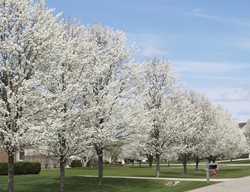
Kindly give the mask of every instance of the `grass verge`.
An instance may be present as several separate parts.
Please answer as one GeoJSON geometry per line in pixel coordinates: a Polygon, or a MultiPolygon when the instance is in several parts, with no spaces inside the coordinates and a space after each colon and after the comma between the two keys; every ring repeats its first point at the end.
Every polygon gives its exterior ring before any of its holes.
{"type": "MultiPolygon", "coordinates": [[[[84,171],[81,169],[69,169],[66,171],[65,186],[65,192],[169,192],[181,192],[209,185],[205,182],[181,182],[176,185],[172,185],[172,182],[167,181],[163,180],[152,180],[130,179],[108,178],[104,178],[104,183],[101,187],[97,185],[97,179],[95,178],[79,177],[78,175],[84,171]]],[[[20,192],[51,192],[58,191],[58,180],[59,170],[44,170],[38,175],[31,175],[15,176],[15,191],[20,192]]],[[[7,176],[0,176],[0,192],[3,192],[7,191],[7,176]]]]}

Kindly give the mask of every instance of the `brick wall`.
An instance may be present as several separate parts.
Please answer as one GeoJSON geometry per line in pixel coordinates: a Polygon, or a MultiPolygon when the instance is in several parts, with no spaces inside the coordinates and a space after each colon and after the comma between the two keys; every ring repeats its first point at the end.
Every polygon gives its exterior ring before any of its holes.
{"type": "Polygon", "coordinates": [[[2,150],[0,150],[0,162],[7,162],[8,161],[7,154],[2,150]]]}

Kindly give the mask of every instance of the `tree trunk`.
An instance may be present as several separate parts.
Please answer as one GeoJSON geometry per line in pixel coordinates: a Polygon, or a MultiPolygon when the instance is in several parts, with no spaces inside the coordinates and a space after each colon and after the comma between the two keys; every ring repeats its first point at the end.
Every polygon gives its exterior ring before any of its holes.
{"type": "Polygon", "coordinates": [[[199,166],[200,159],[198,158],[196,158],[195,161],[196,165],[195,169],[198,170],[199,166]]]}
{"type": "Polygon", "coordinates": [[[170,167],[170,161],[167,161],[168,167],[170,167]]]}
{"type": "Polygon", "coordinates": [[[132,166],[134,166],[134,162],[135,160],[133,158],[132,162],[132,166]]]}
{"type": "Polygon", "coordinates": [[[64,192],[64,187],[65,173],[65,161],[61,159],[60,162],[60,192],[64,192]]]}
{"type": "Polygon", "coordinates": [[[87,167],[87,165],[90,159],[87,157],[81,157],[81,161],[82,165],[83,168],[87,167]]]}
{"type": "Polygon", "coordinates": [[[160,177],[160,155],[156,155],[156,177],[160,177]]]}
{"type": "Polygon", "coordinates": [[[153,161],[153,155],[149,155],[151,154],[147,155],[148,160],[149,164],[149,167],[152,167],[153,161]]]}
{"type": "Polygon", "coordinates": [[[213,162],[214,164],[216,160],[216,156],[209,156],[208,159],[209,163],[213,162]]]}
{"type": "Polygon", "coordinates": [[[103,181],[103,151],[101,150],[98,154],[98,185],[102,185],[103,181]]]}
{"type": "Polygon", "coordinates": [[[142,161],[142,160],[139,160],[139,166],[141,169],[142,161]]]}
{"type": "Polygon", "coordinates": [[[183,161],[182,164],[183,162],[184,174],[187,174],[187,161],[183,161]]]}
{"type": "Polygon", "coordinates": [[[8,157],[8,192],[14,192],[14,154],[9,154],[8,157]]]}

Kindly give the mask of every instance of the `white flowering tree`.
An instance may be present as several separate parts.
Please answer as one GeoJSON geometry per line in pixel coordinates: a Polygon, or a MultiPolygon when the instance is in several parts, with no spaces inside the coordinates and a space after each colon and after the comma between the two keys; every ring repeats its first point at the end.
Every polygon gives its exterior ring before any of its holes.
{"type": "Polygon", "coordinates": [[[52,11],[44,8],[44,2],[35,4],[29,0],[6,0],[0,2],[0,138],[3,143],[2,147],[8,154],[8,192],[14,192],[14,155],[16,151],[32,144],[32,134],[36,129],[36,125],[32,123],[38,119],[41,112],[39,107],[43,104],[42,100],[37,99],[38,94],[35,77],[40,69],[50,64],[52,60],[52,56],[55,51],[53,47],[56,42],[56,37],[59,36],[57,24],[57,19],[52,15],[52,11]]]}
{"type": "Polygon", "coordinates": [[[229,137],[227,143],[227,147],[225,152],[225,156],[229,159],[231,159],[231,160],[239,157],[244,154],[248,153],[248,147],[246,139],[244,135],[243,130],[240,129],[237,124],[236,124],[234,128],[228,130],[229,134],[229,137]]]}
{"type": "Polygon", "coordinates": [[[204,158],[204,154],[206,154],[207,149],[205,141],[206,141],[210,129],[213,124],[212,122],[214,118],[213,109],[213,105],[211,101],[204,95],[200,93],[196,92],[195,91],[196,98],[195,96],[195,100],[194,100],[200,111],[199,118],[199,123],[200,131],[198,137],[195,137],[200,140],[198,141],[200,142],[196,143],[196,147],[193,152],[193,159],[195,160],[196,164],[196,169],[200,168],[199,167],[199,163],[202,158],[204,158]]]}
{"type": "Polygon", "coordinates": [[[43,135],[42,145],[48,146],[48,150],[54,154],[57,158],[60,165],[60,192],[64,191],[65,166],[70,157],[82,153],[84,150],[86,138],[85,130],[80,122],[81,112],[81,103],[80,99],[82,96],[82,87],[86,87],[87,77],[87,54],[89,53],[88,34],[85,28],[69,22],[61,22],[60,23],[62,28],[61,37],[57,43],[59,51],[54,56],[54,60],[53,64],[46,68],[40,76],[39,80],[43,95],[46,101],[46,107],[42,110],[46,111],[46,119],[40,123],[43,128],[40,135],[43,135]]]}
{"type": "Polygon", "coordinates": [[[193,158],[193,153],[194,155],[195,151],[199,150],[199,145],[202,139],[201,136],[202,136],[201,117],[201,109],[197,102],[198,97],[197,93],[192,91],[189,91],[184,93],[179,97],[179,101],[176,108],[175,109],[175,113],[172,113],[178,121],[175,125],[176,126],[176,130],[178,130],[178,133],[176,137],[176,141],[173,147],[174,151],[176,151],[178,158],[178,160],[182,162],[184,170],[184,174],[188,173],[187,172],[187,162],[193,158]]]}
{"type": "MultiPolygon", "coordinates": [[[[139,165],[141,168],[141,162],[146,159],[148,154],[149,154],[149,151],[146,145],[147,143],[148,137],[148,133],[143,127],[139,127],[140,125],[140,123],[138,123],[136,129],[136,131],[127,138],[127,142],[125,144],[122,148],[122,151],[120,155],[120,158],[127,159],[131,159],[134,163],[134,159],[135,160],[139,161],[139,165]]],[[[145,125],[144,123],[144,127],[145,129],[145,125]]],[[[146,118],[146,116],[143,117],[146,118]]]]}
{"type": "Polygon", "coordinates": [[[126,38],[123,32],[106,27],[97,24],[89,27],[88,31],[89,35],[89,42],[91,42],[91,50],[93,51],[88,54],[88,63],[86,63],[91,69],[88,74],[89,82],[88,80],[88,85],[82,88],[82,92],[83,94],[81,102],[82,103],[81,122],[84,128],[88,129],[89,144],[93,145],[96,151],[98,158],[98,163],[99,169],[98,173],[99,185],[101,185],[103,181],[103,151],[113,146],[123,138],[126,136],[125,130],[127,127],[123,120],[126,118],[126,108],[123,103],[123,94],[126,87],[124,64],[129,59],[130,52],[126,45],[126,38]]]}
{"type": "Polygon", "coordinates": [[[174,147],[169,147],[162,155],[161,159],[165,160],[167,162],[167,166],[169,167],[171,166],[170,162],[173,161],[177,161],[178,159],[178,157],[177,152],[179,152],[175,150],[174,147]]]}
{"type": "Polygon", "coordinates": [[[141,167],[141,163],[145,158],[145,156],[140,152],[142,151],[137,150],[137,148],[136,141],[135,143],[131,143],[131,145],[124,145],[122,149],[121,153],[119,157],[126,160],[127,159],[132,160],[132,165],[134,165],[134,161],[139,161],[139,167],[141,167]]]}
{"type": "MultiPolygon", "coordinates": [[[[207,150],[207,146],[205,142],[208,136],[209,130],[210,130],[212,125],[213,125],[214,115],[213,110],[214,108],[211,102],[207,97],[202,94],[195,91],[189,91],[183,96],[185,97],[187,101],[183,103],[184,102],[180,102],[180,104],[184,103],[183,107],[183,111],[176,114],[182,115],[183,116],[179,122],[183,121],[183,124],[186,124],[186,126],[190,126],[190,129],[184,129],[184,136],[186,131],[191,132],[187,134],[187,136],[182,137],[187,139],[189,136],[188,142],[190,142],[189,145],[185,145],[184,149],[185,148],[187,148],[189,152],[189,155],[184,155],[183,157],[187,156],[187,159],[194,159],[196,163],[196,169],[198,169],[199,163],[202,158],[204,158],[204,154],[206,154],[207,150]],[[182,112],[186,112],[183,115],[182,112]],[[191,121],[187,119],[192,119],[192,121],[191,121]]],[[[184,167],[184,172],[185,170],[185,165],[184,167]]],[[[186,141],[184,140],[179,140],[182,141],[186,141]]],[[[181,130],[181,134],[183,134],[181,130]]],[[[185,100],[184,98],[183,101],[185,100]]]]}
{"type": "Polygon", "coordinates": [[[130,63],[128,67],[130,72],[127,78],[128,89],[125,99],[127,107],[127,119],[129,119],[128,125],[130,128],[130,133],[132,134],[127,135],[127,139],[122,148],[122,152],[120,156],[122,158],[134,160],[140,161],[146,159],[150,160],[152,166],[152,161],[150,157],[152,157],[150,150],[148,147],[147,143],[149,136],[149,128],[151,124],[149,120],[151,114],[144,110],[145,103],[141,94],[140,89],[138,89],[138,79],[140,73],[138,68],[141,64],[130,63]]]}
{"type": "Polygon", "coordinates": [[[250,153],[250,120],[248,120],[246,124],[243,128],[243,132],[245,136],[246,140],[246,141],[248,145],[246,148],[246,150],[249,150],[246,152],[250,153]]]}
{"type": "Polygon", "coordinates": [[[187,173],[187,161],[194,158],[196,162],[196,167],[198,170],[198,163],[201,158],[207,158],[211,161],[215,161],[216,158],[223,157],[234,158],[244,153],[245,146],[246,146],[244,137],[242,131],[238,127],[238,125],[229,113],[220,107],[215,107],[206,97],[199,93],[190,90],[180,97],[178,104],[176,108],[177,112],[171,113],[179,120],[176,124],[178,132],[176,142],[173,148],[176,152],[179,160],[183,163],[184,173],[187,173]]]}
{"type": "Polygon", "coordinates": [[[219,106],[215,106],[214,105],[213,110],[211,117],[211,121],[210,126],[206,128],[206,137],[204,138],[203,145],[203,157],[207,158],[209,162],[211,161],[215,162],[215,161],[218,157],[222,158],[223,157],[228,157],[230,158],[235,157],[242,153],[243,154],[244,153],[245,139],[243,134],[239,128],[237,123],[229,113],[221,107],[219,106]]]}
{"type": "Polygon", "coordinates": [[[87,167],[88,163],[92,160],[96,158],[96,154],[95,150],[93,146],[88,146],[84,145],[82,146],[78,146],[82,148],[82,152],[81,153],[77,155],[80,159],[82,164],[82,167],[87,167]]]}
{"type": "Polygon", "coordinates": [[[246,140],[241,129],[239,128],[238,124],[231,114],[222,108],[219,107],[217,110],[219,111],[221,115],[219,120],[218,121],[218,125],[222,128],[220,129],[224,129],[223,139],[219,141],[220,146],[223,146],[222,154],[226,157],[232,159],[238,157],[246,152],[245,150],[247,145],[246,142],[246,140]]]}
{"type": "Polygon", "coordinates": [[[125,158],[138,159],[139,161],[147,158],[149,163],[149,167],[152,167],[153,160],[154,156],[151,151],[151,147],[147,143],[149,139],[149,132],[151,127],[150,116],[151,113],[145,109],[145,98],[142,93],[143,87],[143,82],[141,78],[143,73],[140,73],[144,70],[142,64],[143,63],[132,63],[134,62],[128,64],[128,69],[130,72],[127,78],[128,90],[126,93],[126,102],[130,111],[127,113],[128,115],[130,130],[133,132],[127,138],[125,145],[122,152],[121,157],[125,158]]]}
{"type": "Polygon", "coordinates": [[[144,128],[148,135],[145,145],[149,152],[155,156],[156,160],[156,177],[160,177],[160,158],[163,152],[174,142],[174,138],[175,130],[173,127],[175,120],[171,118],[171,112],[176,100],[172,98],[174,98],[176,94],[177,86],[178,88],[176,78],[172,70],[170,64],[166,61],[157,59],[153,59],[141,64],[135,64],[134,71],[134,78],[135,84],[139,94],[141,95],[141,101],[143,105],[141,109],[142,113],[148,114],[146,120],[148,121],[144,128]]]}

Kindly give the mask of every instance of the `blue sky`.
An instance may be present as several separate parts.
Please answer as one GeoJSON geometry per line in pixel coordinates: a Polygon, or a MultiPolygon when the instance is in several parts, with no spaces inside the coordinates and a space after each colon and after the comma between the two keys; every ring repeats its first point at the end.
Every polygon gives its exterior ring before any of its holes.
{"type": "Polygon", "coordinates": [[[135,56],[138,60],[151,57],[163,57],[169,60],[173,65],[186,88],[197,90],[209,96],[214,102],[223,106],[239,121],[245,121],[250,119],[250,78],[249,74],[250,70],[250,14],[249,10],[250,4],[250,0],[152,0],[47,0],[48,7],[55,8],[56,12],[63,12],[65,16],[73,18],[79,21],[83,24],[89,24],[100,23],[111,27],[117,29],[123,30],[128,35],[128,43],[135,43],[138,50],[135,56]]]}

